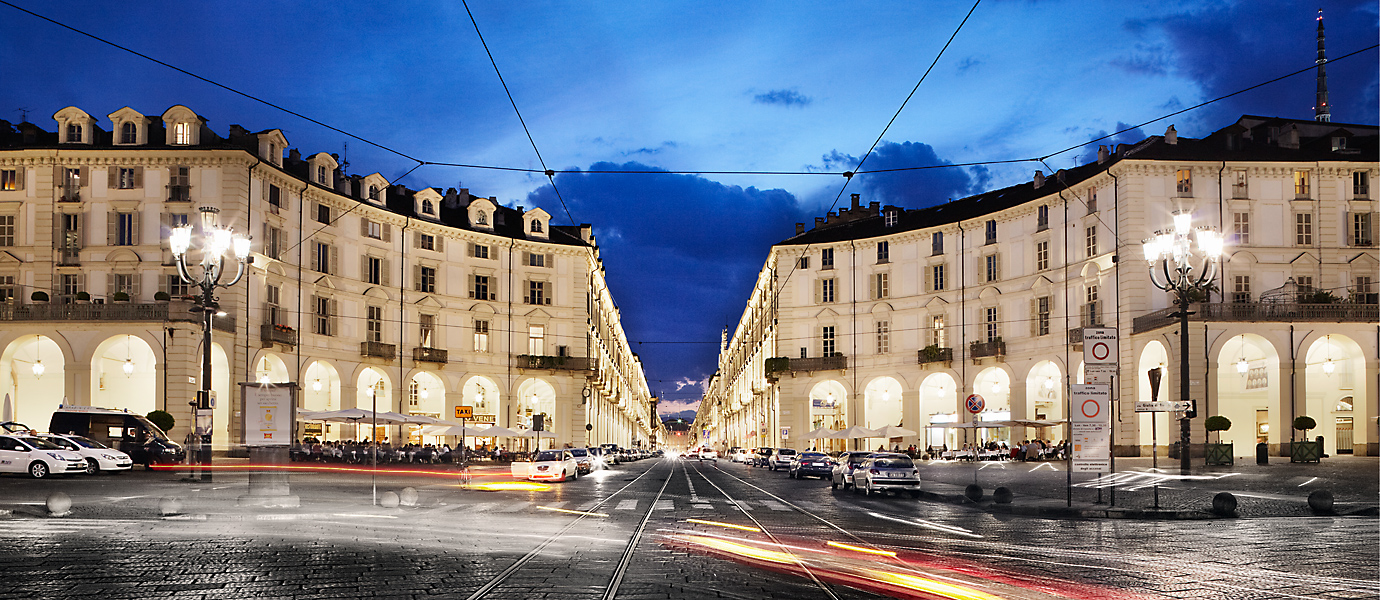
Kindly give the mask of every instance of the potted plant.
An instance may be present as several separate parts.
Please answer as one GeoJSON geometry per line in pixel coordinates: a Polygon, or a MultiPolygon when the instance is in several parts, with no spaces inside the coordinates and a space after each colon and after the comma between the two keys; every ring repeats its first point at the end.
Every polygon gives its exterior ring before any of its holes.
{"type": "Polygon", "coordinates": [[[1307,432],[1317,426],[1316,421],[1308,416],[1299,416],[1293,420],[1293,428],[1304,432],[1303,441],[1292,441],[1290,454],[1291,462],[1320,462],[1322,455],[1321,442],[1307,440],[1307,432]]]}
{"type": "Polygon", "coordinates": [[[1230,419],[1220,415],[1215,415],[1207,418],[1205,422],[1205,428],[1210,436],[1214,432],[1218,432],[1217,443],[1210,442],[1205,445],[1206,465],[1233,465],[1233,443],[1220,443],[1220,432],[1229,430],[1231,426],[1230,419]]]}
{"type": "Polygon", "coordinates": [[[46,292],[42,291],[34,291],[31,295],[31,301],[39,303],[47,303],[49,300],[49,296],[46,292]]]}
{"type": "Polygon", "coordinates": [[[171,299],[170,295],[166,292],[162,291],[155,292],[154,298],[156,301],[163,302],[167,302],[171,299]]]}
{"type": "Polygon", "coordinates": [[[78,304],[89,304],[91,299],[89,293],[85,291],[81,291],[76,294],[75,299],[78,304]]]}
{"type": "Polygon", "coordinates": [[[128,293],[123,291],[116,291],[112,296],[112,301],[116,303],[125,303],[129,302],[130,298],[128,293]]]}

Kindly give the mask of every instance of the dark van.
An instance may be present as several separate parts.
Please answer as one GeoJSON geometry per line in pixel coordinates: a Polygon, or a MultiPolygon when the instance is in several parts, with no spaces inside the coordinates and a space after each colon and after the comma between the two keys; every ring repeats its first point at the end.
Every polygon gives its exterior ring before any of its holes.
{"type": "Polygon", "coordinates": [[[180,463],[185,457],[185,448],[173,441],[159,428],[143,416],[125,411],[95,407],[68,406],[59,408],[52,416],[49,429],[50,433],[81,435],[98,441],[129,455],[134,463],[146,465],[180,463]]]}

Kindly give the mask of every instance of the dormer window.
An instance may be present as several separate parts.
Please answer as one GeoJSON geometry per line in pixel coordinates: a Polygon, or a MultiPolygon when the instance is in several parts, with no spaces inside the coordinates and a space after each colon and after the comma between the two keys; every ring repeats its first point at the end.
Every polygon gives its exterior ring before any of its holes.
{"type": "Polygon", "coordinates": [[[434,214],[434,205],[432,201],[428,200],[423,200],[422,205],[422,213],[425,214],[430,215],[434,214]]]}
{"type": "Polygon", "coordinates": [[[82,143],[83,129],[80,124],[70,123],[67,127],[66,143],[82,143]]]}
{"type": "Polygon", "coordinates": [[[327,176],[327,171],[325,165],[317,167],[317,182],[325,186],[327,182],[326,178],[327,176]]]}
{"type": "Polygon", "coordinates": [[[1347,147],[1347,137],[1337,136],[1332,138],[1332,150],[1335,151],[1345,150],[1347,147]]]}
{"type": "Polygon", "coordinates": [[[132,122],[126,122],[121,125],[120,142],[122,144],[137,144],[137,126],[132,122]]]}
{"type": "Polygon", "coordinates": [[[543,233],[542,223],[538,220],[532,220],[530,230],[533,233],[543,233]]]}
{"type": "Polygon", "coordinates": [[[182,122],[173,124],[173,143],[177,145],[191,145],[191,123],[182,122]]]}
{"type": "Polygon", "coordinates": [[[889,210],[885,212],[884,218],[885,226],[889,228],[896,226],[898,220],[898,216],[897,211],[893,210],[889,210]]]}
{"type": "Polygon", "coordinates": [[[273,143],[268,143],[268,158],[276,164],[281,154],[278,149],[277,145],[273,143]]]}
{"type": "Polygon", "coordinates": [[[379,190],[378,186],[370,186],[369,191],[369,199],[374,200],[378,200],[379,190]]]}
{"type": "Polygon", "coordinates": [[[476,225],[488,225],[488,216],[486,212],[481,211],[477,213],[476,225]]]}

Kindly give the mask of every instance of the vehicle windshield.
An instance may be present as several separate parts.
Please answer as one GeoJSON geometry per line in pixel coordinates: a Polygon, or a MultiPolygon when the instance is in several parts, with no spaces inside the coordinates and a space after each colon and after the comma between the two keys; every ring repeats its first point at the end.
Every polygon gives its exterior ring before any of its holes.
{"type": "Polygon", "coordinates": [[[109,447],[95,440],[80,436],[73,435],[64,438],[82,447],[93,449],[109,449],[109,447]]]}
{"type": "Polygon", "coordinates": [[[573,449],[570,451],[573,456],[578,457],[584,457],[589,456],[589,452],[585,449],[581,448],[579,449],[573,449]]]}
{"type": "Polygon", "coordinates": [[[62,450],[62,447],[37,437],[22,437],[21,439],[28,444],[40,450],[62,450]]]}
{"type": "Polygon", "coordinates": [[[146,418],[141,416],[134,416],[140,423],[144,424],[146,429],[152,437],[165,441],[170,441],[164,432],[146,418]]]}
{"type": "Polygon", "coordinates": [[[542,462],[559,461],[563,460],[563,452],[559,451],[553,451],[549,450],[547,451],[543,451],[538,454],[536,458],[536,462],[542,462]]]}
{"type": "Polygon", "coordinates": [[[826,458],[826,455],[822,453],[809,452],[805,453],[801,453],[799,457],[803,460],[814,460],[826,458]]]}
{"type": "Polygon", "coordinates": [[[790,449],[780,449],[776,452],[781,455],[795,455],[797,451],[790,449]]]}
{"type": "Polygon", "coordinates": [[[914,462],[909,458],[884,458],[873,460],[873,466],[877,468],[904,469],[909,469],[914,468],[914,462]]]}

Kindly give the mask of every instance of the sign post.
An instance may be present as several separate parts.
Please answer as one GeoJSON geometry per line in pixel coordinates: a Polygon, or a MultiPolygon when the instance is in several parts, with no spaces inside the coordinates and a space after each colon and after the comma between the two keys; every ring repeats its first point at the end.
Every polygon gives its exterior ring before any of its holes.
{"type": "Polygon", "coordinates": [[[1072,409],[1071,428],[1073,445],[1072,460],[1072,471],[1084,473],[1102,473],[1110,471],[1111,442],[1110,411],[1110,386],[1097,384],[1073,384],[1070,391],[1072,409]]]}

